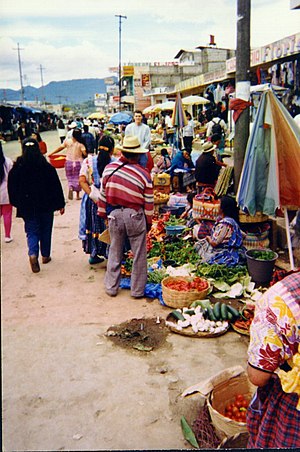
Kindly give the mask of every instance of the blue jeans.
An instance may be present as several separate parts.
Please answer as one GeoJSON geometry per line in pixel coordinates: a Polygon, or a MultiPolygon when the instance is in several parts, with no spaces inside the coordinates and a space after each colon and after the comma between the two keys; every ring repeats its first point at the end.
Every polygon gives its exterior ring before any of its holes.
{"type": "Polygon", "coordinates": [[[24,218],[24,227],[27,238],[28,251],[28,255],[30,256],[34,255],[38,257],[39,255],[39,248],[43,257],[49,257],[51,253],[51,242],[53,222],[54,216],[53,212],[48,212],[44,213],[38,213],[28,217],[24,218]]]}

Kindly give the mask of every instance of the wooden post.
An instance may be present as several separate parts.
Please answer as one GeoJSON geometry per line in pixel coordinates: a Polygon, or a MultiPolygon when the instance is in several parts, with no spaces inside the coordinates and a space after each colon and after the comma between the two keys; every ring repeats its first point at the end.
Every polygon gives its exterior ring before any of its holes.
{"type": "MultiPolygon", "coordinates": [[[[236,98],[240,98],[248,101],[250,96],[250,83],[249,79],[250,67],[250,20],[251,0],[237,0],[237,36],[236,59],[236,98]]],[[[247,142],[249,137],[249,118],[250,120],[249,107],[243,111],[235,125],[234,150],[234,180],[235,192],[237,192],[239,182],[242,170],[247,142]]]]}

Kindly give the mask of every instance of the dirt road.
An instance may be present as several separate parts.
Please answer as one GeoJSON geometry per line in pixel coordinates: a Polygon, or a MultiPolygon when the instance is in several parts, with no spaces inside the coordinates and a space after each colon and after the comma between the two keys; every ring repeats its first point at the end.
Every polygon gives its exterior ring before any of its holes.
{"type": "MultiPolygon", "coordinates": [[[[29,266],[23,221],[14,217],[12,230],[13,242],[4,244],[3,223],[1,227],[2,289],[2,430],[3,451],[60,450],[163,449],[179,449],[190,448],[181,433],[180,418],[183,413],[189,419],[198,404],[179,397],[183,390],[227,367],[238,364],[246,366],[247,337],[231,332],[214,339],[189,338],[170,333],[164,345],[158,349],[147,353],[136,350],[127,350],[114,345],[104,334],[110,326],[133,318],[166,317],[171,310],[160,305],[158,301],[134,300],[125,289],[115,298],[108,297],[103,290],[104,269],[89,265],[77,236],[80,202],[75,200],[67,202],[65,215],[56,214],[53,233],[52,262],[41,266],[41,272],[33,275],[29,266]]],[[[50,151],[59,145],[57,132],[42,133],[50,151]]],[[[5,154],[14,157],[19,154],[19,143],[11,142],[4,145],[5,154]]],[[[64,170],[60,169],[58,173],[67,192],[64,170]]]]}

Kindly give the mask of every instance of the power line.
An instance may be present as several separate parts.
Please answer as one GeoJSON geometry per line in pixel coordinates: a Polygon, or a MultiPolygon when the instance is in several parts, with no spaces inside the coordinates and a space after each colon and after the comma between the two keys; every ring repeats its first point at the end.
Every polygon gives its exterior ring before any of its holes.
{"type": "Polygon", "coordinates": [[[14,48],[13,50],[17,50],[18,52],[18,58],[19,70],[20,82],[21,88],[20,92],[21,98],[21,103],[25,102],[24,101],[24,92],[23,81],[22,68],[20,52],[21,50],[25,50],[20,48],[19,43],[17,43],[17,47],[16,49],[14,48]]]}
{"type": "Polygon", "coordinates": [[[120,15],[116,15],[114,16],[119,18],[119,111],[121,111],[121,29],[122,19],[127,19],[127,16],[120,15]]]}

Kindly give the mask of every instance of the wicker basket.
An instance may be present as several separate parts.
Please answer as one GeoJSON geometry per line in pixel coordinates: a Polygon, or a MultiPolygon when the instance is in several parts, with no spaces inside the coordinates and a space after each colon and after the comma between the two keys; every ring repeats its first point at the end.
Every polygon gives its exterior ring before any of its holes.
{"type": "Polygon", "coordinates": [[[184,292],[175,290],[168,288],[165,284],[171,281],[192,281],[193,278],[189,278],[176,276],[174,277],[170,276],[163,279],[161,285],[162,283],[162,290],[163,300],[166,305],[173,308],[178,308],[189,307],[192,302],[196,300],[200,300],[205,298],[210,290],[210,286],[208,281],[208,288],[202,291],[192,290],[184,292]]]}
{"type": "Polygon", "coordinates": [[[220,214],[220,201],[216,201],[215,203],[209,202],[204,202],[199,200],[195,197],[193,200],[193,218],[195,219],[216,221],[218,217],[220,214]]]}
{"type": "Polygon", "coordinates": [[[246,399],[250,400],[255,389],[248,379],[246,373],[241,374],[221,383],[214,387],[209,396],[207,401],[208,407],[212,422],[218,435],[222,439],[225,437],[229,438],[235,435],[247,432],[246,423],[233,420],[228,418],[223,415],[226,405],[233,402],[235,398],[235,395],[239,393],[244,395],[246,399]]]}
{"type": "Polygon", "coordinates": [[[266,215],[261,213],[262,212],[257,212],[254,216],[248,215],[242,212],[239,212],[239,219],[240,223],[258,223],[267,221],[270,218],[266,215]]]}
{"type": "MultiPolygon", "coordinates": [[[[221,332],[215,333],[203,332],[199,332],[195,333],[190,326],[182,329],[183,330],[178,330],[177,328],[170,325],[168,325],[168,328],[174,333],[189,337],[200,338],[211,338],[218,337],[224,334],[229,330],[230,326],[228,323],[228,327],[221,332]]],[[[169,314],[166,319],[166,321],[173,321],[172,316],[173,315],[169,314]]]]}

